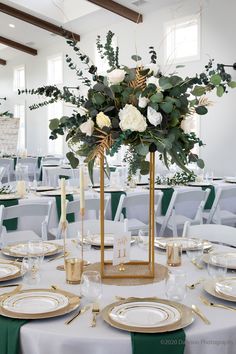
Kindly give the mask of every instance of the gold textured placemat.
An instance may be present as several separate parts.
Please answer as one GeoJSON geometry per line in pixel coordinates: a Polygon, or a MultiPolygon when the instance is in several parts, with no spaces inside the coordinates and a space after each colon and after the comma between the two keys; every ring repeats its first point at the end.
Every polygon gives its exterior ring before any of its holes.
{"type": "MultiPolygon", "coordinates": [[[[157,263],[155,263],[155,274],[154,278],[118,278],[120,279],[114,278],[108,278],[102,279],[102,283],[104,284],[111,285],[126,286],[135,285],[142,285],[160,282],[166,278],[168,274],[168,268],[165,266],[161,264],[157,263]]],[[[139,265],[126,265],[125,263],[125,270],[122,274],[143,274],[147,273],[147,266],[139,265]]],[[[100,272],[101,267],[100,261],[99,263],[95,263],[87,266],[85,270],[98,271],[100,272]]],[[[119,274],[118,266],[111,266],[113,265],[109,266],[109,274],[119,274]]]]}

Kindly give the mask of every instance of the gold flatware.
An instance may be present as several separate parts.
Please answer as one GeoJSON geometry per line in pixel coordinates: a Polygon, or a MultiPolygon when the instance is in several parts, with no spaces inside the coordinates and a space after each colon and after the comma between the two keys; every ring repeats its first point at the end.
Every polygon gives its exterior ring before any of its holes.
{"type": "Polygon", "coordinates": [[[16,286],[16,288],[9,292],[7,292],[0,294],[0,297],[7,295],[13,295],[18,292],[20,291],[23,286],[24,285],[20,284],[16,286]]]}
{"type": "Polygon", "coordinates": [[[95,327],[96,326],[96,322],[97,316],[100,312],[99,306],[98,303],[94,303],[92,309],[92,316],[93,314],[92,318],[91,327],[95,327]]]}
{"type": "Polygon", "coordinates": [[[192,290],[196,288],[197,285],[201,284],[201,282],[205,279],[200,278],[202,279],[200,279],[196,282],[191,284],[187,284],[187,287],[192,290]]]}
{"type": "Polygon", "coordinates": [[[72,323],[72,321],[73,321],[88,310],[90,309],[90,305],[88,305],[84,307],[77,312],[74,316],[69,319],[70,320],[65,321],[65,324],[68,325],[72,323]]]}
{"type": "Polygon", "coordinates": [[[197,267],[197,268],[201,270],[205,268],[200,264],[196,262],[198,261],[194,260],[191,260],[191,263],[197,267]]]}
{"type": "Polygon", "coordinates": [[[17,282],[16,284],[12,284],[2,285],[0,287],[1,288],[14,287],[19,285],[17,282]]]}
{"type": "Polygon", "coordinates": [[[216,307],[230,310],[235,311],[236,311],[236,308],[231,306],[215,303],[211,302],[207,299],[202,296],[200,296],[200,300],[203,301],[201,302],[208,306],[216,307]]]}
{"type": "MultiPolygon", "coordinates": [[[[131,297],[127,297],[115,296],[116,300],[118,301],[122,301],[136,299],[145,299],[143,298],[133,296],[131,297]]],[[[147,299],[154,299],[156,300],[160,298],[156,297],[151,297],[149,298],[144,298],[147,299]]]]}
{"type": "MultiPolygon", "coordinates": [[[[49,262],[63,258],[64,258],[64,254],[54,257],[51,258],[46,261],[49,262]]],[[[65,256],[67,257],[69,254],[69,252],[66,252],[65,256]]]]}
{"type": "Polygon", "coordinates": [[[191,307],[194,313],[200,317],[205,324],[210,325],[211,323],[207,318],[202,312],[196,305],[192,305],[191,307]]]}

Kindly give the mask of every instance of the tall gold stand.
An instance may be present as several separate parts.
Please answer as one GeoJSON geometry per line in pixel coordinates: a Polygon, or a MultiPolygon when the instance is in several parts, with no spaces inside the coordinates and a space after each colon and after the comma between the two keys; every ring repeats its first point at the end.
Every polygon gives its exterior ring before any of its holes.
{"type": "Polygon", "coordinates": [[[148,261],[143,261],[135,260],[125,264],[125,271],[119,271],[119,267],[115,268],[112,264],[112,261],[106,261],[104,251],[104,156],[102,153],[100,156],[100,225],[101,247],[101,277],[104,278],[154,278],[155,268],[154,238],[155,222],[155,191],[154,187],[155,181],[155,153],[150,151],[150,186],[149,209],[149,236],[148,261]],[[138,268],[141,272],[136,272],[138,268]]]}

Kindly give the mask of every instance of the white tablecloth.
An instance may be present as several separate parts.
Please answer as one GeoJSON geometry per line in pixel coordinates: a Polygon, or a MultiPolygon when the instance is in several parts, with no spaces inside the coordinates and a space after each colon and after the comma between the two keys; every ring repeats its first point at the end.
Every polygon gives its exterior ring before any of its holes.
{"type": "MultiPolygon", "coordinates": [[[[111,327],[102,320],[101,316],[98,316],[96,328],[90,328],[91,315],[90,311],[81,316],[68,326],[64,324],[65,320],[71,317],[71,314],[66,315],[59,318],[32,321],[21,327],[20,340],[22,350],[22,354],[43,354],[47,353],[54,354],[131,354],[131,338],[129,333],[111,327]]],[[[194,323],[185,329],[186,335],[186,341],[185,354],[232,354],[236,352],[236,340],[235,336],[236,326],[236,317],[233,311],[208,307],[202,304],[199,300],[199,295],[202,294],[210,298],[199,285],[195,290],[188,290],[187,296],[183,302],[187,305],[196,304],[205,314],[211,322],[209,326],[205,324],[198,318],[195,319],[194,323]]],[[[162,282],[141,286],[113,286],[103,285],[103,296],[101,302],[101,307],[115,301],[115,295],[124,296],[138,296],[142,297],[157,296],[161,298],[166,298],[165,291],[165,284],[163,280],[162,282]]],[[[65,273],[56,270],[56,266],[63,262],[58,260],[51,262],[44,262],[41,274],[41,283],[36,287],[48,287],[54,284],[73,293],[80,294],[80,285],[68,285],[65,281],[65,273]]],[[[186,255],[183,255],[181,269],[187,272],[188,283],[191,283],[203,277],[208,278],[207,270],[198,270],[195,266],[190,263],[186,255]]],[[[93,262],[99,260],[100,252],[93,250],[85,254],[85,258],[93,262]]],[[[132,250],[133,257],[144,256],[144,250],[133,245],[132,250]]],[[[156,261],[165,265],[166,259],[165,254],[156,251],[156,261]]],[[[215,250],[232,250],[232,249],[216,245],[215,250]]],[[[213,300],[221,302],[218,298],[213,300]]],[[[82,305],[87,301],[82,300],[82,305]]]]}

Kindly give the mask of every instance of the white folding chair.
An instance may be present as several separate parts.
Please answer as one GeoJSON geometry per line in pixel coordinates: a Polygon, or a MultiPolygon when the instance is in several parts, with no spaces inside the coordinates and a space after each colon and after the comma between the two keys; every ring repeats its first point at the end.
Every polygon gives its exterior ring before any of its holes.
{"type": "Polygon", "coordinates": [[[34,203],[20,204],[13,206],[8,207],[4,207],[2,213],[2,222],[8,220],[16,218],[18,219],[17,224],[17,231],[8,231],[8,233],[3,225],[2,229],[2,237],[4,237],[3,243],[23,241],[30,239],[36,239],[40,237],[44,240],[47,240],[48,232],[48,224],[51,213],[52,202],[48,201],[47,203],[34,203]],[[22,227],[21,222],[21,218],[30,217],[34,218],[39,216],[44,217],[44,218],[41,224],[41,235],[39,235],[35,232],[33,230],[29,233],[22,227]]]}
{"type": "Polygon", "coordinates": [[[178,237],[178,231],[182,230],[186,221],[190,221],[192,225],[193,224],[200,224],[203,222],[202,217],[203,209],[210,192],[210,188],[204,191],[200,189],[196,189],[189,191],[174,191],[169,205],[165,216],[161,215],[156,215],[156,223],[161,225],[159,235],[161,238],[164,234],[164,231],[167,229],[171,230],[174,237],[178,237]]]}
{"type": "MultiPolygon", "coordinates": [[[[125,207],[127,220],[128,231],[131,231],[134,235],[135,231],[136,233],[140,230],[145,230],[148,228],[149,218],[149,193],[147,192],[145,193],[134,194],[128,195],[122,194],[120,198],[115,217],[113,221],[123,220],[124,218],[122,211],[125,207]]],[[[155,191],[155,211],[160,206],[162,198],[163,193],[160,191],[155,191]]]]}
{"type": "Polygon", "coordinates": [[[18,157],[17,161],[17,165],[18,163],[23,165],[28,166],[28,175],[29,179],[36,179],[37,169],[38,171],[38,158],[36,157],[25,157],[27,158],[18,157]]]}
{"type": "Polygon", "coordinates": [[[218,224],[222,224],[234,226],[236,223],[236,187],[231,187],[233,188],[218,188],[216,194],[212,207],[209,213],[204,212],[203,215],[204,219],[206,219],[206,223],[208,224],[213,223],[218,224]]]}
{"type": "MultiPolygon", "coordinates": [[[[100,209],[100,199],[96,198],[86,198],[85,201],[85,217],[84,215],[85,220],[88,219],[99,219],[100,209]]],[[[72,201],[67,201],[66,214],[71,214],[73,213],[75,217],[75,222],[69,223],[68,222],[67,229],[67,233],[71,231],[68,230],[74,230],[80,219],[79,213],[80,209],[80,200],[76,200],[72,201]]],[[[61,238],[62,232],[61,226],[59,222],[58,228],[54,228],[49,230],[50,235],[57,239],[61,238]]],[[[105,197],[105,201],[104,216],[105,214],[109,203],[110,197],[108,196],[105,197]]]]}
{"type": "Polygon", "coordinates": [[[230,226],[214,224],[210,224],[192,225],[191,226],[189,222],[186,222],[184,226],[183,233],[183,237],[189,237],[200,238],[205,239],[211,241],[215,241],[221,243],[226,243],[231,245],[236,246],[236,228],[230,226]]]}
{"type": "Polygon", "coordinates": [[[2,182],[2,180],[6,172],[6,168],[4,167],[0,167],[0,182],[2,182]]]}
{"type": "Polygon", "coordinates": [[[9,182],[10,182],[12,175],[14,175],[14,159],[10,158],[0,158],[0,165],[1,167],[5,167],[5,173],[3,177],[6,177],[8,183],[9,182]]]}

